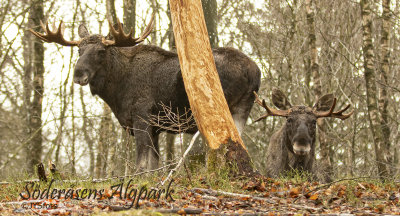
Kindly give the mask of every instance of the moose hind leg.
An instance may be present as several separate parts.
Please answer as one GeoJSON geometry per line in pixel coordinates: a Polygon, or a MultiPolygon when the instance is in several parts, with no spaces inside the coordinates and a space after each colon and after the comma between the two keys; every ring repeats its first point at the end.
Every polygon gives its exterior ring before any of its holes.
{"type": "Polygon", "coordinates": [[[243,131],[246,124],[247,119],[250,113],[251,109],[253,105],[254,98],[253,94],[249,94],[242,98],[239,103],[232,107],[231,111],[233,119],[240,135],[241,135],[243,131]]]}

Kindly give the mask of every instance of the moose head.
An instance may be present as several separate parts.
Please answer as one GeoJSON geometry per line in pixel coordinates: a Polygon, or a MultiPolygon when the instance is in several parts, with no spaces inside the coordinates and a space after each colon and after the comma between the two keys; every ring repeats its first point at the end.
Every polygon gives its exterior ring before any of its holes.
{"type": "Polygon", "coordinates": [[[76,41],[68,41],[64,39],[63,34],[64,29],[62,20],[56,30],[53,23],[53,31],[50,30],[48,23],[45,26],[41,21],[41,26],[44,32],[43,34],[30,29],[29,31],[45,42],[53,42],[65,46],[77,46],[79,49],[79,55],[80,57],[76,64],[74,74],[74,82],[83,86],[88,84],[93,78],[99,70],[105,68],[106,60],[106,51],[108,47],[129,47],[134,46],[144,41],[147,36],[152,32],[154,15],[139,38],[132,38],[133,31],[133,27],[127,35],[123,30],[123,26],[118,19],[117,24],[113,26],[109,19],[110,36],[104,37],[98,34],[90,34],[86,27],[82,23],[78,29],[78,33],[81,39],[76,41]],[[109,39],[111,35],[113,39],[109,39]]]}
{"type": "Polygon", "coordinates": [[[256,100],[255,102],[264,108],[268,112],[256,120],[256,122],[269,116],[278,116],[285,117],[286,121],[283,132],[285,134],[286,146],[288,150],[298,156],[304,156],[314,152],[314,146],[316,134],[316,127],[317,119],[327,117],[332,117],[344,120],[348,118],[352,115],[353,111],[347,114],[343,114],[350,106],[349,104],[341,110],[334,112],[336,104],[336,98],[331,94],[327,94],[319,98],[313,107],[301,106],[292,106],[288,99],[283,92],[278,89],[274,88],[272,94],[272,102],[279,110],[271,108],[266,105],[265,100],[261,100],[255,92],[256,100]]]}

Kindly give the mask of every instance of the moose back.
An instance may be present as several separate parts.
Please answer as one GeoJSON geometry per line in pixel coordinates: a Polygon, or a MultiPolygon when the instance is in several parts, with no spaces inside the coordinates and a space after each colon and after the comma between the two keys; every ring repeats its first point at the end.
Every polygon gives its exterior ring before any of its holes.
{"type": "MultiPolygon", "coordinates": [[[[122,126],[135,136],[137,153],[136,162],[138,168],[147,170],[157,168],[159,159],[158,135],[164,130],[169,130],[153,125],[149,125],[147,120],[152,116],[156,116],[163,112],[162,104],[170,106],[172,110],[184,113],[190,107],[184,86],[177,54],[152,45],[138,45],[150,34],[153,24],[153,17],[139,38],[132,38],[132,31],[126,35],[120,22],[115,28],[110,24],[110,34],[113,38],[107,38],[97,34],[90,34],[84,25],[79,25],[79,35],[81,39],[77,41],[67,41],[63,38],[62,23],[56,31],[51,31],[48,26],[42,25],[44,34],[30,30],[34,35],[46,42],[54,42],[66,46],[78,46],[80,59],[76,63],[74,74],[74,82],[81,85],[89,84],[92,95],[97,95],[107,103],[122,126]]],[[[258,91],[260,84],[260,70],[252,60],[241,52],[232,48],[218,48],[213,51],[214,59],[228,105],[239,132],[242,130],[252,107],[255,97],[252,92],[258,91]]],[[[193,133],[198,130],[195,126],[187,133],[193,133]]]]}

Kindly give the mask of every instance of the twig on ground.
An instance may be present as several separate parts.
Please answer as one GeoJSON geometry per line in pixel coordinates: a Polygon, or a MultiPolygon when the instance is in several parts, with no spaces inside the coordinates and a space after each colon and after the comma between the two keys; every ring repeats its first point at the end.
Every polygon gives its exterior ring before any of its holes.
{"type": "Polygon", "coordinates": [[[188,147],[182,156],[178,163],[176,167],[170,171],[166,179],[163,181],[161,183],[162,187],[165,183],[165,182],[169,181],[169,180],[174,172],[176,172],[182,165],[187,155],[193,146],[194,143],[198,136],[199,136],[200,132],[198,130],[193,137],[188,147]]]}
{"type": "Polygon", "coordinates": [[[191,191],[195,193],[201,192],[204,193],[214,196],[218,196],[221,195],[233,197],[242,198],[250,198],[256,200],[265,201],[271,204],[275,204],[276,202],[270,199],[259,197],[252,196],[244,194],[234,193],[217,190],[208,189],[200,188],[193,188],[191,191]]]}

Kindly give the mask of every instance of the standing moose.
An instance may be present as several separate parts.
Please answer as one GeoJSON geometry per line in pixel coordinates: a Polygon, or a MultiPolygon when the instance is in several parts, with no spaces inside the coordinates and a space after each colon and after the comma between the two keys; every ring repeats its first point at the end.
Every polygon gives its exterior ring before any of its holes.
{"type": "MultiPolygon", "coordinates": [[[[274,87],[272,94],[272,102],[280,110],[276,110],[267,106],[264,99],[261,101],[255,91],[256,100],[255,102],[266,109],[267,113],[260,117],[256,121],[272,116],[279,116],[286,117],[286,121],[280,130],[274,133],[271,137],[266,158],[267,170],[267,175],[273,177],[277,177],[281,174],[292,169],[296,169],[308,172],[314,175],[313,165],[315,157],[316,124],[318,118],[329,117],[334,117],[343,120],[347,119],[352,115],[353,111],[347,114],[343,114],[351,105],[347,105],[344,109],[333,113],[336,103],[336,98],[331,94],[325,95],[318,99],[313,107],[301,106],[292,106],[284,93],[274,87]]],[[[322,181],[330,181],[330,176],[323,176],[322,181]]]]}
{"type": "MultiPolygon", "coordinates": [[[[153,17],[139,38],[132,38],[133,29],[127,35],[123,30],[122,24],[118,21],[117,26],[113,27],[110,21],[110,32],[113,39],[96,34],[90,34],[84,25],[79,26],[80,41],[67,41],[63,38],[62,21],[56,30],[52,31],[42,23],[44,34],[30,30],[34,35],[46,42],[54,42],[66,46],[78,46],[80,57],[76,64],[74,74],[74,82],[83,86],[89,84],[91,93],[103,99],[109,106],[121,125],[129,130],[130,134],[135,136],[137,153],[136,160],[137,168],[146,170],[158,168],[159,155],[158,136],[165,128],[147,124],[150,117],[163,114],[162,104],[169,105],[172,109],[184,114],[189,105],[188,99],[184,86],[177,54],[155,46],[147,45],[139,45],[151,32],[153,25],[153,17]]],[[[252,107],[255,97],[251,92],[259,90],[261,73],[256,64],[248,57],[238,50],[231,48],[219,48],[212,51],[226,99],[236,125],[241,132],[252,107]]],[[[195,127],[185,132],[192,133],[198,131],[195,127]]]]}

